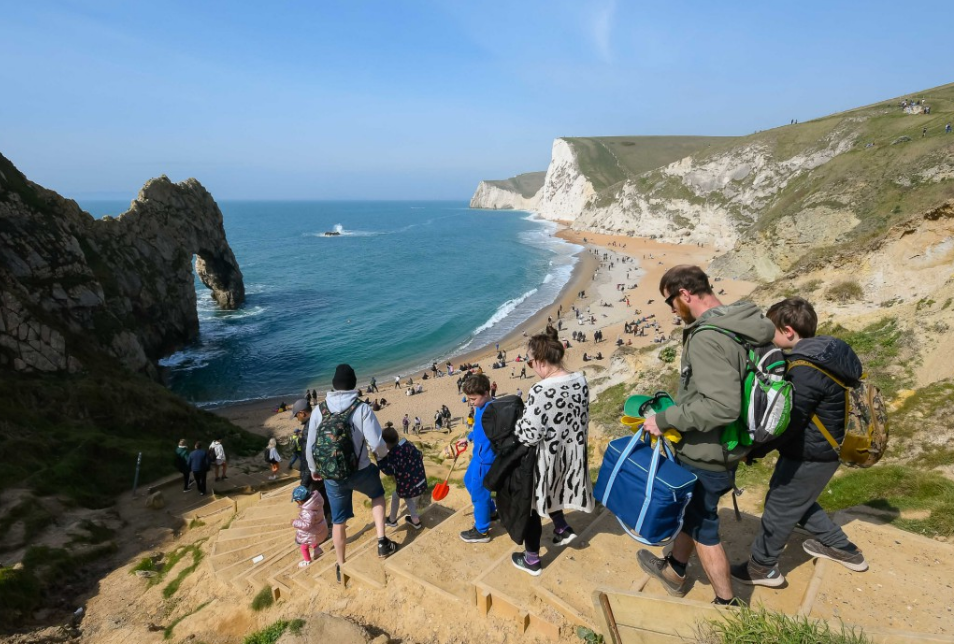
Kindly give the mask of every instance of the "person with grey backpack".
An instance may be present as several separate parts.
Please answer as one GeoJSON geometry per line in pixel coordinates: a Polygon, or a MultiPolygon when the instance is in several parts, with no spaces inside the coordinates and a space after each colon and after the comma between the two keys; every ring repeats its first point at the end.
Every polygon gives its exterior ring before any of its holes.
{"type": "Polygon", "coordinates": [[[332,382],[333,388],[312,412],[309,421],[305,454],[313,479],[323,479],[327,491],[332,517],[332,535],[337,561],[336,574],[340,584],[341,580],[340,566],[345,562],[347,536],[346,521],[354,517],[352,499],[355,490],[371,498],[373,520],[378,540],[378,557],[385,558],[396,552],[398,545],[385,536],[385,497],[378,467],[369,459],[372,450],[380,459],[387,455],[388,451],[379,422],[370,406],[360,400],[355,389],[357,380],[354,370],[348,364],[339,364],[336,369],[332,382]]]}

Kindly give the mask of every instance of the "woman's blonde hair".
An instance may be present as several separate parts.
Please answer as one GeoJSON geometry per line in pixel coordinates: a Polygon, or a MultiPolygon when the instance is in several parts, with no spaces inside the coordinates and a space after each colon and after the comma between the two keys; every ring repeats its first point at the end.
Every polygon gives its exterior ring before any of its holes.
{"type": "Polygon", "coordinates": [[[277,442],[275,438],[271,438],[268,443],[268,447],[269,449],[278,447],[277,446],[277,442]]]}

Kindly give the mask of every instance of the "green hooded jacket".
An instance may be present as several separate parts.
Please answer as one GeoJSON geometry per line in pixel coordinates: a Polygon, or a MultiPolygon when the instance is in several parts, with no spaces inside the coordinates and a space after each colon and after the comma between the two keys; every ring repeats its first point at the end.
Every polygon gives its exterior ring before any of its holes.
{"type": "Polygon", "coordinates": [[[718,331],[700,330],[689,339],[695,329],[702,325],[716,326],[744,337],[756,346],[771,342],[774,337],[775,325],[751,302],[741,301],[708,310],[683,330],[683,349],[680,368],[680,383],[676,398],[677,404],[660,412],[656,417],[660,429],[674,428],[682,434],[682,440],[674,445],[680,460],[698,468],[713,471],[732,469],[745,455],[749,447],[740,447],[726,453],[720,441],[721,432],[724,427],[740,417],[742,405],[743,375],[747,369],[746,354],[741,345],[718,331]]]}

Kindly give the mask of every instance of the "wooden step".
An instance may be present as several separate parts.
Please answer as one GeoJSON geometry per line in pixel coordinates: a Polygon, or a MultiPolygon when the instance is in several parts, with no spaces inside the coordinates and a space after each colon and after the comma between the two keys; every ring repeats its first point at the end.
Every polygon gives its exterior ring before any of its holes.
{"type": "MultiPolygon", "coordinates": [[[[342,571],[346,576],[376,588],[382,588],[386,586],[387,580],[384,564],[386,560],[377,557],[376,539],[373,548],[365,548],[353,553],[349,550],[342,571]]],[[[444,506],[432,504],[419,515],[423,527],[417,530],[403,522],[396,528],[389,528],[386,532],[388,537],[399,545],[399,552],[452,516],[454,512],[444,506]]]]}
{"type": "MultiPolygon", "coordinates": [[[[521,632],[533,631],[553,640],[558,639],[560,628],[565,622],[563,616],[550,605],[542,601],[534,590],[538,579],[516,568],[512,561],[512,554],[524,549],[515,545],[476,578],[478,610],[484,615],[488,614],[515,621],[521,632]]],[[[567,512],[566,519],[579,537],[564,547],[552,545],[553,524],[544,519],[541,549],[542,575],[546,575],[555,561],[564,556],[575,557],[586,555],[580,549],[580,537],[600,516],[601,509],[597,513],[567,512]]]]}
{"type": "Polygon", "coordinates": [[[412,582],[420,585],[451,601],[470,606],[476,605],[475,579],[505,553],[510,551],[514,545],[504,529],[496,524],[492,524],[490,532],[493,540],[489,543],[466,543],[460,539],[459,533],[473,527],[473,507],[469,506],[460,510],[432,530],[386,560],[384,567],[388,574],[400,575],[412,582]]]}
{"type": "Polygon", "coordinates": [[[209,557],[210,561],[214,563],[217,569],[221,569],[228,565],[244,559],[250,560],[259,555],[266,549],[278,542],[289,542],[294,543],[293,533],[289,530],[288,534],[275,537],[265,541],[253,539],[243,543],[240,540],[235,543],[242,543],[242,545],[230,549],[226,551],[217,551],[215,546],[219,544],[213,544],[213,552],[209,557]]]}

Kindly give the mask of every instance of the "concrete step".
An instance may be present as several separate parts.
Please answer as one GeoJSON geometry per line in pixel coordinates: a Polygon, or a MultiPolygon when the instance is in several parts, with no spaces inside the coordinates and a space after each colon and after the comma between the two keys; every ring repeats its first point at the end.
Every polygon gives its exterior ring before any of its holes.
{"type": "MultiPolygon", "coordinates": [[[[341,571],[348,577],[377,588],[385,588],[387,581],[384,565],[385,560],[377,557],[376,538],[372,548],[366,547],[354,552],[348,551],[346,561],[341,571]]],[[[454,512],[444,506],[434,504],[425,509],[420,516],[423,527],[419,529],[413,528],[402,522],[397,528],[392,528],[386,531],[387,536],[399,545],[399,552],[452,516],[454,512]]]]}
{"type": "Polygon", "coordinates": [[[216,538],[216,543],[225,544],[238,540],[252,538],[266,539],[271,537],[278,536],[283,533],[291,534],[294,539],[294,529],[288,524],[283,524],[278,526],[261,528],[231,528],[221,531],[216,538]]]}
{"type": "Polygon", "coordinates": [[[213,546],[213,552],[209,557],[210,561],[214,563],[216,569],[220,570],[231,564],[244,559],[250,560],[259,555],[265,550],[280,542],[289,542],[294,543],[293,538],[293,534],[290,530],[287,534],[279,536],[263,541],[264,540],[253,539],[246,542],[236,541],[236,544],[243,543],[243,545],[224,551],[216,551],[215,544],[213,546]]]}
{"type": "MultiPolygon", "coordinates": [[[[554,640],[559,638],[560,629],[566,622],[562,615],[551,606],[540,599],[535,590],[538,579],[519,570],[512,564],[512,554],[524,549],[513,544],[511,548],[475,579],[478,610],[484,615],[491,615],[515,621],[520,632],[531,631],[554,640]]],[[[545,520],[541,540],[541,559],[543,566],[543,575],[547,575],[550,568],[562,557],[582,557],[587,555],[580,545],[582,540],[579,536],[587,531],[592,524],[600,518],[603,508],[591,513],[568,512],[565,517],[578,536],[572,543],[562,547],[552,545],[553,524],[545,520]]]]}
{"type": "Polygon", "coordinates": [[[236,503],[231,498],[222,498],[216,499],[211,502],[189,511],[184,517],[187,521],[196,520],[204,520],[215,515],[225,514],[230,515],[236,511],[236,503]]]}
{"type": "Polygon", "coordinates": [[[267,547],[263,547],[258,555],[251,558],[244,558],[232,564],[223,566],[216,570],[216,576],[221,582],[231,583],[237,590],[246,590],[246,584],[242,581],[235,582],[255,568],[266,564],[268,560],[279,554],[283,554],[289,551],[297,551],[297,547],[293,540],[279,539],[267,547]]]}
{"type": "Polygon", "coordinates": [[[515,545],[502,527],[493,523],[490,533],[493,540],[489,543],[475,544],[463,542],[458,533],[473,527],[473,507],[469,506],[462,509],[407,547],[386,560],[384,567],[388,574],[400,575],[413,583],[418,584],[442,597],[467,606],[476,606],[476,590],[474,582],[479,575],[515,545]]]}
{"type": "Polygon", "coordinates": [[[265,520],[272,519],[276,517],[297,516],[299,511],[298,506],[292,503],[278,505],[254,506],[250,507],[243,512],[239,518],[242,520],[252,519],[259,520],[265,520]]]}
{"type": "Polygon", "coordinates": [[[254,592],[268,584],[268,577],[292,563],[300,561],[301,557],[299,548],[288,548],[274,551],[271,555],[266,555],[264,560],[255,564],[249,569],[232,580],[233,585],[239,586],[243,584],[254,592]]]}
{"type": "Polygon", "coordinates": [[[236,528],[250,528],[267,529],[274,526],[281,525],[290,525],[290,522],[299,514],[292,508],[288,508],[288,513],[285,515],[277,514],[270,517],[258,518],[242,518],[242,514],[230,524],[229,529],[236,528]]]}

